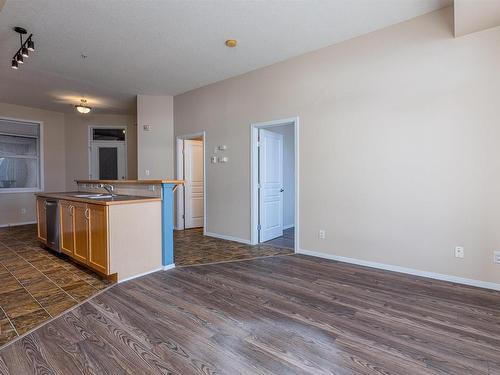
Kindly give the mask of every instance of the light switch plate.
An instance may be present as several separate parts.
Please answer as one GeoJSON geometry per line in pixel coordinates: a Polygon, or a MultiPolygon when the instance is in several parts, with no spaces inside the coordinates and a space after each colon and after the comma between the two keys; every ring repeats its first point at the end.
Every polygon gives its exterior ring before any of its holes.
{"type": "Polygon", "coordinates": [[[458,246],[455,249],[455,257],[458,258],[464,258],[464,247],[458,246]]]}
{"type": "Polygon", "coordinates": [[[494,251],[494,263],[500,264],[500,251],[494,251]]]}

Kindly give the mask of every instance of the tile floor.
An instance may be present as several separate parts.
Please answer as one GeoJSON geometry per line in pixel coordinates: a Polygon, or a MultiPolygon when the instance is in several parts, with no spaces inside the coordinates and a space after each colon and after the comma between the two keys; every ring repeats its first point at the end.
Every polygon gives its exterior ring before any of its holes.
{"type": "MultiPolygon", "coordinates": [[[[36,239],[36,227],[32,225],[0,228],[0,346],[38,326],[50,318],[58,315],[109,286],[109,282],[91,271],[75,263],[68,258],[41,247],[36,239]]],[[[206,236],[201,228],[174,232],[174,257],[177,266],[184,266],[258,258],[279,255],[288,255],[294,253],[291,249],[264,244],[253,246],[206,236]]]]}
{"type": "Polygon", "coordinates": [[[272,256],[293,254],[293,250],[285,248],[262,244],[254,246],[220,239],[203,235],[203,228],[196,228],[182,231],[174,231],[174,261],[177,266],[184,266],[232,261],[272,256]]]}
{"type": "Polygon", "coordinates": [[[283,232],[283,236],[264,242],[264,244],[280,247],[289,249],[294,250],[295,246],[294,241],[295,243],[295,240],[294,227],[286,229],[283,232]]]}
{"type": "Polygon", "coordinates": [[[36,239],[36,227],[31,225],[6,228],[0,228],[0,346],[30,330],[47,320],[65,311],[110,285],[110,283],[96,274],[73,262],[66,257],[58,255],[41,247],[36,239]]]}

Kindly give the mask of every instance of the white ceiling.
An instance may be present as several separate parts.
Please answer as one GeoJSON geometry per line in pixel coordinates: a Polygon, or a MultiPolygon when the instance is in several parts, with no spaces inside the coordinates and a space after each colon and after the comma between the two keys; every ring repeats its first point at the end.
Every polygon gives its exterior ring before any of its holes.
{"type": "Polygon", "coordinates": [[[66,112],[73,110],[73,106],[83,94],[100,113],[134,113],[136,94],[175,95],[348,39],[451,5],[452,0],[295,0],[238,1],[232,0],[40,0],[32,1],[8,0],[0,13],[0,101],[66,112]],[[19,46],[18,35],[11,30],[16,25],[22,26],[33,32],[37,50],[18,71],[10,69],[10,59],[19,46]],[[225,47],[224,40],[235,37],[240,43],[233,50],[225,47]],[[82,53],[88,56],[84,61],[81,57],[82,53]]]}

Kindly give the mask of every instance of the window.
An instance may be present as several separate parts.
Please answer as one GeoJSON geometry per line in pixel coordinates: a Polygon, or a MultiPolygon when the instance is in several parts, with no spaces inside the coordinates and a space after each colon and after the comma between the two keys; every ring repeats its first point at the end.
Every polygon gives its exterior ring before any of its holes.
{"type": "Polygon", "coordinates": [[[126,133],[125,129],[121,128],[92,128],[92,140],[97,141],[125,141],[125,137],[126,133]]]}
{"type": "Polygon", "coordinates": [[[24,192],[37,191],[41,189],[40,137],[40,124],[4,119],[0,119],[0,193],[5,192],[24,192]]]}

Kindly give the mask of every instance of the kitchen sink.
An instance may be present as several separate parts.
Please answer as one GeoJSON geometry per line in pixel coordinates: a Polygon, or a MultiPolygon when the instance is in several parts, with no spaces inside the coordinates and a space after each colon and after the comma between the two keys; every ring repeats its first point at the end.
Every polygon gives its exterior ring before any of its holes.
{"type": "Polygon", "coordinates": [[[88,197],[90,199],[107,199],[117,197],[117,195],[108,195],[110,194],[106,195],[105,194],[101,195],[96,195],[88,197]]]}
{"type": "Polygon", "coordinates": [[[72,194],[71,196],[79,198],[98,199],[107,199],[112,198],[117,196],[118,195],[104,194],[72,194]]]}

